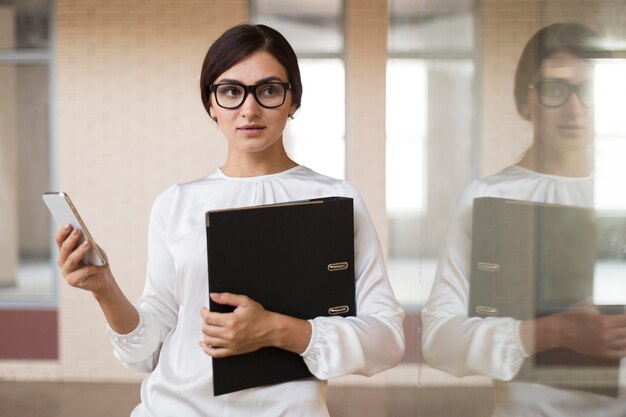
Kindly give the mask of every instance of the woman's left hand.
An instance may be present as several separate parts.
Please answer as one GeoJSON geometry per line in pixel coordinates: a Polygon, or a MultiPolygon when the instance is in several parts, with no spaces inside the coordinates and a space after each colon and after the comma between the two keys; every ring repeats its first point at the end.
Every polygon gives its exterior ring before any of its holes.
{"type": "Polygon", "coordinates": [[[199,343],[204,352],[211,357],[219,358],[251,352],[266,346],[272,346],[272,320],[274,313],[265,310],[262,305],[246,296],[228,293],[211,293],[211,297],[214,302],[235,307],[233,313],[222,313],[212,312],[204,306],[201,311],[203,340],[199,343]]]}

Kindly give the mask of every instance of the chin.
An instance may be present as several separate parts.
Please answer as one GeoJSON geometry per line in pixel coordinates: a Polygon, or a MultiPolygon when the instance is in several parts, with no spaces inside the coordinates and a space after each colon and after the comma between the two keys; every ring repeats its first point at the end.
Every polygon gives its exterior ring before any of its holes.
{"type": "Polygon", "coordinates": [[[260,143],[256,142],[258,143],[249,143],[241,144],[241,145],[237,147],[241,152],[250,153],[257,153],[265,151],[272,146],[271,145],[271,144],[264,143],[260,143]]]}
{"type": "Polygon", "coordinates": [[[590,139],[585,137],[584,138],[578,137],[564,137],[557,142],[556,147],[563,150],[572,151],[586,151],[591,149],[591,145],[592,143],[590,139]]]}

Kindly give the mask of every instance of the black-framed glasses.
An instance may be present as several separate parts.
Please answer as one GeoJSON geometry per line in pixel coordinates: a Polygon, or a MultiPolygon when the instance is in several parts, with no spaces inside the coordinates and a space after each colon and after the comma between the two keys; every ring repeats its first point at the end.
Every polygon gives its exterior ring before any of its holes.
{"type": "Polygon", "coordinates": [[[285,102],[287,90],[291,89],[290,83],[280,82],[269,82],[252,85],[247,85],[236,83],[226,83],[212,84],[207,87],[207,95],[214,93],[215,100],[218,106],[227,109],[235,109],[241,106],[245,101],[249,93],[252,93],[258,104],[265,108],[273,109],[282,106],[285,102]]]}
{"type": "Polygon", "coordinates": [[[537,96],[539,101],[544,107],[555,108],[563,106],[569,99],[572,93],[575,93],[583,105],[590,108],[593,104],[594,91],[592,83],[587,81],[579,84],[573,84],[563,80],[543,80],[530,85],[529,88],[534,88],[537,92],[537,96]]]}

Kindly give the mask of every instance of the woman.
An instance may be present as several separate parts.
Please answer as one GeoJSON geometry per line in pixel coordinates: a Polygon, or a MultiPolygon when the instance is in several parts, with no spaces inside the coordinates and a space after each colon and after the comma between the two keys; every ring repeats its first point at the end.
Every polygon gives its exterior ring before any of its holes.
{"type": "Polygon", "coordinates": [[[202,69],[200,85],[204,107],[228,142],[228,153],[224,164],[206,177],[169,188],[155,200],[150,220],[147,281],[144,292],[136,307],[127,300],[117,285],[109,267],[82,266],[79,261],[90,246],[75,247],[80,232],[66,227],[57,233],[62,274],[70,285],[91,291],[101,307],[109,324],[108,334],[116,356],[129,368],[150,372],[143,382],[141,392],[142,403],[133,411],[132,416],[328,416],[325,401],[327,379],[349,374],[371,375],[396,365],[403,354],[404,345],[402,325],[403,313],[389,285],[376,233],[360,196],[347,182],[320,175],[292,160],[283,147],[283,129],[300,105],[302,89],[296,55],[282,35],[267,26],[245,24],[228,29],[208,50],[202,69]],[[252,299],[240,294],[210,293],[207,281],[206,239],[204,219],[206,211],[331,196],[346,196],[354,199],[356,297],[358,317],[320,317],[307,321],[267,311],[252,299]],[[211,357],[218,358],[254,351],[265,346],[273,346],[300,354],[315,378],[251,389],[213,398],[211,357]],[[222,314],[208,311],[209,294],[216,303],[234,306],[234,312],[222,314]]]}
{"type": "Polygon", "coordinates": [[[423,352],[428,364],[457,376],[484,375],[495,379],[495,416],[625,416],[626,401],[579,391],[569,391],[543,385],[510,381],[519,373],[523,360],[533,354],[555,348],[566,348],[580,353],[608,359],[618,359],[626,355],[626,314],[604,315],[591,308],[573,308],[563,313],[527,321],[504,317],[481,318],[468,316],[472,208],[474,198],[486,196],[587,207],[593,207],[592,148],[593,134],[592,65],[588,59],[608,56],[594,48],[595,34],[583,25],[558,23],[541,29],[528,42],[520,58],[515,79],[515,99],[519,114],[532,125],[533,143],[518,163],[486,178],[474,181],[464,191],[451,221],[430,297],[423,311],[423,352]]]}

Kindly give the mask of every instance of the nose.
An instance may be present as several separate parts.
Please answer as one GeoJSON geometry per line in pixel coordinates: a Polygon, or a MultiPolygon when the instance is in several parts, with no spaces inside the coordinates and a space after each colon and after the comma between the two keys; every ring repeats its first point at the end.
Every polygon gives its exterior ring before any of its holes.
{"type": "Polygon", "coordinates": [[[240,108],[240,112],[243,116],[248,118],[253,116],[258,115],[260,107],[254,96],[254,92],[250,92],[245,99],[240,108]]]}
{"type": "Polygon", "coordinates": [[[563,106],[566,111],[570,113],[577,114],[585,112],[587,110],[587,106],[583,103],[579,96],[579,92],[572,92],[572,93],[566,102],[563,106]]]}

